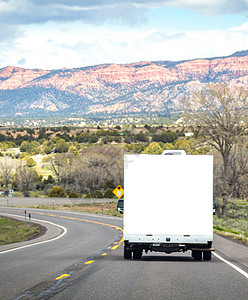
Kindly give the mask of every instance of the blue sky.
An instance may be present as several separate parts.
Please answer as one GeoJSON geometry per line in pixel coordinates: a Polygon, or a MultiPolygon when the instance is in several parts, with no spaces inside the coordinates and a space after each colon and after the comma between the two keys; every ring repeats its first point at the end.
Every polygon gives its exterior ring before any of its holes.
{"type": "Polygon", "coordinates": [[[248,0],[127,0],[0,0],[0,68],[12,65],[27,68],[53,69],[79,67],[108,63],[114,63],[123,64],[132,62],[164,60],[179,60],[229,55],[237,51],[248,49],[248,0]]]}

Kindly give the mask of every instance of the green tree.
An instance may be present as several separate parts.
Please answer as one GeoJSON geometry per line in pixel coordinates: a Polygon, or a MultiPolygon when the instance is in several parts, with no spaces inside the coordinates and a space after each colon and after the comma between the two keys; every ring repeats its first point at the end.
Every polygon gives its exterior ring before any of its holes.
{"type": "Polygon", "coordinates": [[[177,134],[169,130],[170,131],[164,131],[160,134],[154,134],[152,138],[153,141],[156,142],[160,142],[160,141],[164,143],[165,143],[169,142],[170,143],[174,142],[177,138],[177,134]]]}
{"type": "Polygon", "coordinates": [[[27,157],[26,163],[27,167],[33,167],[37,165],[36,161],[31,157],[29,157],[28,159],[27,157]]]}
{"type": "Polygon", "coordinates": [[[30,155],[34,155],[39,153],[40,151],[40,145],[37,141],[27,142],[29,141],[24,141],[21,143],[20,150],[22,152],[26,152],[30,154],[30,155]]]}
{"type": "Polygon", "coordinates": [[[29,143],[28,151],[27,152],[32,155],[39,154],[40,152],[40,145],[37,141],[33,141],[29,143]]]}
{"type": "Polygon", "coordinates": [[[68,152],[70,146],[68,144],[65,140],[61,139],[58,142],[57,140],[56,147],[56,152],[60,153],[64,153],[68,152]]]}
{"type": "Polygon", "coordinates": [[[46,146],[44,149],[44,153],[47,154],[47,155],[52,153],[52,147],[50,146],[46,146]]]}
{"type": "Polygon", "coordinates": [[[148,147],[141,153],[145,154],[162,154],[163,150],[160,146],[159,143],[155,142],[151,142],[153,143],[150,143],[148,147]]]}
{"type": "Polygon", "coordinates": [[[20,151],[23,152],[27,152],[28,148],[28,142],[27,141],[23,141],[20,146],[20,151]]]}
{"type": "Polygon", "coordinates": [[[69,149],[69,153],[76,155],[74,156],[79,156],[79,150],[75,147],[77,146],[71,146],[69,149]]]}
{"type": "Polygon", "coordinates": [[[174,144],[169,143],[165,143],[163,148],[165,149],[163,150],[172,150],[176,148],[172,145],[174,144]]]}

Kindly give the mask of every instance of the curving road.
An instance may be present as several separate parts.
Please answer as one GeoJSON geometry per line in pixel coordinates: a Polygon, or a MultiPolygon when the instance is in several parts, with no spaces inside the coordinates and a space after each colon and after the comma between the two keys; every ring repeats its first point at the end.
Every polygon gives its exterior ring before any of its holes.
{"type": "MultiPolygon", "coordinates": [[[[216,256],[210,262],[194,261],[189,253],[168,255],[159,253],[144,255],[140,261],[130,260],[123,260],[121,241],[121,234],[122,220],[118,218],[70,212],[37,210],[29,210],[33,218],[50,222],[58,225],[46,224],[49,228],[49,232],[38,240],[31,241],[36,245],[25,247],[29,243],[21,244],[22,248],[15,250],[8,249],[9,247],[0,247],[0,299],[229,299],[247,299],[248,291],[248,248],[215,235],[216,256]]],[[[24,216],[24,209],[14,208],[0,208],[0,215],[7,214],[24,216]]]]}

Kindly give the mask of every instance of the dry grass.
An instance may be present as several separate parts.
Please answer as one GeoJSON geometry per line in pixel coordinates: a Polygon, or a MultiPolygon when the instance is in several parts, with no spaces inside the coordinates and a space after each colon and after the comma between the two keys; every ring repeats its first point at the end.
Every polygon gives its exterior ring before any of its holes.
{"type": "Polygon", "coordinates": [[[122,217],[122,215],[121,214],[117,212],[117,203],[115,202],[106,202],[102,203],[84,204],[76,205],[72,205],[68,204],[62,205],[55,205],[54,207],[51,205],[44,205],[32,206],[32,208],[48,209],[63,210],[79,212],[83,212],[99,214],[115,216],[122,217]]]}

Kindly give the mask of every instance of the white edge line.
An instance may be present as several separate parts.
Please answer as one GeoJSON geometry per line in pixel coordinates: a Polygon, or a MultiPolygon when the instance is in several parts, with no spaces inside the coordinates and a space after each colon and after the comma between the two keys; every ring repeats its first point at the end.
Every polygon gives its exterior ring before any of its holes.
{"type": "Polygon", "coordinates": [[[235,265],[223,258],[219,255],[213,252],[214,255],[219,259],[230,266],[234,269],[240,273],[248,279],[248,273],[247,273],[235,265]]]}
{"type": "MultiPolygon", "coordinates": [[[[43,220],[36,219],[32,219],[33,221],[37,221],[46,223],[59,227],[63,229],[63,233],[60,235],[52,239],[27,245],[11,249],[0,252],[0,254],[2,254],[18,250],[41,244],[49,242],[54,241],[61,238],[67,233],[67,229],[64,226],[47,221],[43,220]]],[[[235,265],[231,263],[217,254],[213,252],[214,256],[215,256],[222,261],[230,266],[248,279],[248,273],[247,273],[235,265]]],[[[25,218],[25,217],[17,215],[9,214],[3,214],[5,215],[12,216],[20,218],[25,218]]]]}
{"type": "MultiPolygon", "coordinates": [[[[38,245],[54,241],[61,238],[67,233],[67,229],[63,226],[58,224],[43,220],[37,219],[33,219],[32,217],[32,221],[37,221],[47,223],[58,227],[62,229],[63,229],[63,233],[60,235],[54,238],[47,240],[23,246],[22,246],[15,248],[7,250],[2,251],[1,250],[0,255],[6,253],[22,249],[38,245]]],[[[17,215],[1,213],[1,215],[12,216],[12,217],[25,218],[25,217],[17,215]]]]}

